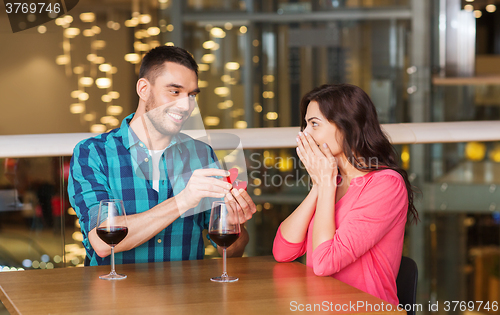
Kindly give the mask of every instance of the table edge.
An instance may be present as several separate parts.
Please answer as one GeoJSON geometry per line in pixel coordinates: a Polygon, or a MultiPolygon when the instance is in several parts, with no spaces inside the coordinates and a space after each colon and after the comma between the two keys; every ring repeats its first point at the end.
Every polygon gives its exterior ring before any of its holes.
{"type": "Polygon", "coordinates": [[[0,286],[0,302],[3,303],[3,304],[9,313],[9,314],[14,315],[21,314],[20,312],[9,297],[4,290],[2,286],[0,286]],[[6,300],[9,303],[5,303],[6,300]]]}

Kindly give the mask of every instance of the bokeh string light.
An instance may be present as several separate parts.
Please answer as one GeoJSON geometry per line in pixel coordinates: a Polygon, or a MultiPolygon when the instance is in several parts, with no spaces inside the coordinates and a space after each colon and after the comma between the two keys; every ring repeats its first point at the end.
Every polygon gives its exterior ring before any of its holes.
{"type": "MultiPolygon", "coordinates": [[[[66,76],[75,78],[77,87],[70,95],[75,101],[69,105],[69,111],[80,116],[81,123],[89,126],[89,130],[96,133],[103,132],[119,125],[119,121],[115,116],[122,114],[123,108],[114,102],[120,97],[119,93],[113,90],[113,75],[117,73],[118,69],[110,63],[106,63],[103,53],[107,45],[106,41],[98,38],[102,31],[102,27],[97,24],[96,14],[92,12],[83,12],[75,18],[69,15],[56,19],[54,23],[62,28],[63,40],[62,44],[63,54],[56,57],[56,64],[65,66],[66,76]],[[104,105],[106,109],[105,114],[106,119],[99,118],[97,113],[102,111],[87,104],[90,98],[90,90],[95,85],[100,90],[104,90],[104,94],[100,97],[101,101],[98,106],[104,105]],[[80,45],[81,41],[74,40],[80,36],[88,38],[90,45],[86,47],[80,45]],[[84,52],[88,51],[83,60],[75,61],[76,54],[71,52],[84,52]],[[72,26],[72,23],[81,27],[72,26]]],[[[108,28],[115,31],[121,28],[120,23],[115,21],[115,16],[111,10],[106,23],[108,28]]],[[[46,32],[46,28],[37,30],[42,34],[46,32]]]]}

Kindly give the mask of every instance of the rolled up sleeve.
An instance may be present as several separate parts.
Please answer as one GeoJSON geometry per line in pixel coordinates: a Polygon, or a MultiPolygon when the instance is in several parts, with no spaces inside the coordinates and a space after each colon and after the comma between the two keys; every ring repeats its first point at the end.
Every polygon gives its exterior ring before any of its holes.
{"type": "Polygon", "coordinates": [[[276,234],[273,245],[273,255],[276,261],[281,262],[287,262],[292,261],[300,257],[305,254],[306,250],[306,244],[307,234],[302,243],[292,243],[286,240],[283,236],[281,232],[281,225],[276,234]]]}

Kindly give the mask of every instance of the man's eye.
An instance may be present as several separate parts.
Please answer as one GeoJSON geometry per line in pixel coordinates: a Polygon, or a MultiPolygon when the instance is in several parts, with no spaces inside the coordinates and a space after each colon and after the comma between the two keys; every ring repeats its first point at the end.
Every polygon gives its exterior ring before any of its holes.
{"type": "Polygon", "coordinates": [[[195,97],[196,99],[196,94],[191,94],[193,95],[189,95],[189,97],[194,99],[195,97]]]}
{"type": "Polygon", "coordinates": [[[169,91],[173,94],[177,95],[178,93],[179,95],[179,91],[175,90],[174,90],[169,91]]]}

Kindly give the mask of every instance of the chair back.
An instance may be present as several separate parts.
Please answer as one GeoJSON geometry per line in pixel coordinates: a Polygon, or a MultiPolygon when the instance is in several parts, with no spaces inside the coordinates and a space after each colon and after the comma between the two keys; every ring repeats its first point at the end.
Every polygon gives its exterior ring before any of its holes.
{"type": "MultiPolygon", "coordinates": [[[[415,315],[413,308],[416,303],[417,284],[418,276],[418,269],[416,263],[411,258],[403,256],[401,262],[399,272],[396,280],[397,290],[397,294],[400,304],[404,306],[410,304],[412,309],[407,311],[407,315],[415,315]]],[[[409,309],[410,307],[405,308],[409,309]]]]}

